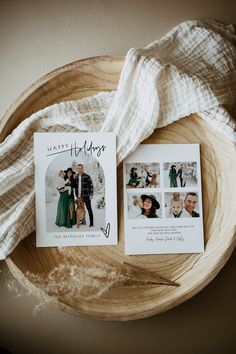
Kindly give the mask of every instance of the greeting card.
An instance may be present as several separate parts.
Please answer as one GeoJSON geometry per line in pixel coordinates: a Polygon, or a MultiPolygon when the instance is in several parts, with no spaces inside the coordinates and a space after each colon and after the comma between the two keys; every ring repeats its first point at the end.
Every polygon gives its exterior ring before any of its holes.
{"type": "Polygon", "coordinates": [[[136,254],[181,253],[200,253],[204,251],[203,222],[201,180],[200,155],[199,144],[141,144],[136,151],[129,156],[123,163],[124,181],[124,208],[125,230],[125,254],[129,255],[136,254]]]}
{"type": "Polygon", "coordinates": [[[116,174],[116,139],[114,133],[70,133],[40,132],[34,134],[35,187],[36,217],[36,243],[38,247],[49,246],[105,245],[112,245],[117,244],[117,225],[116,174]]]}

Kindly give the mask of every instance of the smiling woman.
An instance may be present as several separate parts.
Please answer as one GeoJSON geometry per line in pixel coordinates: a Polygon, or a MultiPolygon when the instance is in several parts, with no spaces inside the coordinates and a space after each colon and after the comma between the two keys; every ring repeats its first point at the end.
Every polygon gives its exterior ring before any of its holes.
{"type": "Polygon", "coordinates": [[[142,202],[143,202],[141,215],[143,215],[148,218],[156,218],[160,217],[156,214],[156,210],[160,208],[160,204],[159,203],[154,195],[141,195],[142,202]]]}
{"type": "Polygon", "coordinates": [[[127,217],[130,219],[140,218],[141,219],[153,218],[157,218],[161,217],[162,212],[161,209],[161,193],[149,194],[143,194],[139,193],[127,193],[127,217]]]}

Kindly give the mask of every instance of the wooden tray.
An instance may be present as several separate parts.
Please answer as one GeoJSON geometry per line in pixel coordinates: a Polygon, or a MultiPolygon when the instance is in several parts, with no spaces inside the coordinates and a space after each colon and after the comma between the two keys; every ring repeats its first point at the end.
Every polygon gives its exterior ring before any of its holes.
{"type": "MultiPolygon", "coordinates": [[[[139,266],[154,273],[179,282],[181,286],[177,287],[163,285],[127,286],[116,287],[106,292],[95,300],[87,300],[82,297],[69,296],[65,297],[61,294],[56,302],[57,306],[67,312],[91,318],[107,320],[131,320],[143,318],[160,313],[183,302],[204,288],[216,275],[224,265],[235,247],[236,183],[236,156],[234,146],[222,136],[214,131],[201,119],[191,116],[154,132],[144,143],[201,143],[202,182],[205,240],[206,249],[204,254],[153,255],[143,256],[124,256],[123,230],[123,215],[122,168],[118,167],[118,200],[119,222],[119,246],[79,247],[70,248],[70,256],[65,257],[57,248],[35,248],[35,234],[30,235],[20,243],[14,251],[6,260],[7,265],[16,279],[33,293],[41,298],[48,297],[44,286],[36,284],[28,275],[28,271],[38,274],[48,274],[57,264],[78,264],[78,255],[88,256],[105,264],[110,263],[118,267],[125,261],[139,266]]],[[[78,61],[53,71],[36,82],[21,95],[10,108],[0,122],[0,142],[4,139],[19,123],[34,112],[54,103],[73,99],[77,99],[103,91],[115,90],[118,81],[124,58],[117,57],[101,56],[78,61]]]]}

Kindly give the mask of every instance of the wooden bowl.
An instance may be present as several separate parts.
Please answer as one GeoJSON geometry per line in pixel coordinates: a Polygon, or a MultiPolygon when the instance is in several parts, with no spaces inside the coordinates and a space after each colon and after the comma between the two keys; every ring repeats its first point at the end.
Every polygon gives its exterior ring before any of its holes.
{"type": "MultiPolygon", "coordinates": [[[[119,245],[106,247],[70,247],[69,256],[64,255],[56,248],[35,248],[35,234],[30,235],[20,243],[14,251],[6,260],[7,265],[16,279],[28,289],[42,299],[49,297],[44,286],[36,283],[29,277],[28,272],[47,275],[52,269],[60,264],[78,264],[78,256],[82,254],[105,264],[112,263],[118,267],[124,261],[135,264],[145,269],[179,282],[181,286],[177,287],[163,285],[149,286],[122,286],[113,288],[94,300],[88,300],[82,297],[60,295],[56,301],[57,306],[67,312],[95,319],[112,320],[131,320],[143,318],[160,313],[181,303],[194,295],[207,285],[216,275],[224,265],[235,247],[236,183],[236,157],[234,145],[212,129],[206,122],[192,115],[166,127],[155,131],[144,143],[200,143],[201,152],[203,205],[204,215],[205,249],[204,254],[185,254],[163,255],[124,256],[123,227],[123,215],[122,166],[118,167],[119,245]]],[[[55,103],[89,96],[101,91],[115,90],[123,63],[124,57],[117,57],[101,56],[77,61],[56,70],[41,78],[21,95],[10,108],[0,122],[0,142],[4,139],[19,123],[34,112],[55,103]]]]}

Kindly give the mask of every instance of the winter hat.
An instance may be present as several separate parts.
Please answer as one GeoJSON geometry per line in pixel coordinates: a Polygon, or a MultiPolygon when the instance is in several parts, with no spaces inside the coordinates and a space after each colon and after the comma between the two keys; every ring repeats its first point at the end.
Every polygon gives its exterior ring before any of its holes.
{"type": "Polygon", "coordinates": [[[154,204],[157,210],[158,209],[160,208],[160,204],[159,203],[154,195],[148,195],[144,194],[140,196],[142,197],[141,198],[143,202],[144,202],[146,198],[147,198],[151,199],[154,204]]]}

